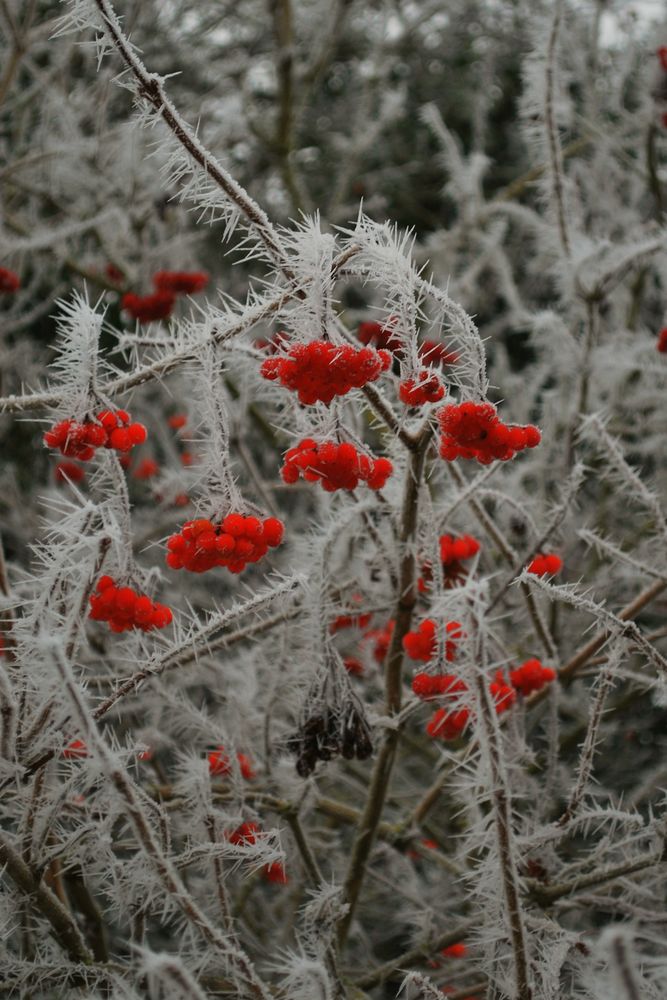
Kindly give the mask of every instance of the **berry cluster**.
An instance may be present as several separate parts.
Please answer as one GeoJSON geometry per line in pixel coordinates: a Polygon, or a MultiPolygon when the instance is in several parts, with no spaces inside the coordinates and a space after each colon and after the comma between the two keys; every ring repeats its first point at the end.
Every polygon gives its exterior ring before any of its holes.
{"type": "Polygon", "coordinates": [[[96,592],[90,596],[91,609],[89,615],[92,620],[108,622],[112,631],[119,633],[135,628],[147,631],[157,628],[164,628],[172,622],[172,612],[168,607],[152,601],[148,596],[137,594],[131,587],[118,587],[110,576],[102,576],[97,585],[96,592]]]}
{"type": "Polygon", "coordinates": [[[0,294],[14,294],[20,287],[20,278],[16,273],[8,269],[0,267],[0,294]]]}
{"type": "Polygon", "coordinates": [[[87,461],[93,457],[97,448],[102,447],[125,453],[146,440],[147,435],[146,428],[140,423],[132,423],[129,414],[123,410],[112,411],[106,410],[98,414],[97,421],[87,420],[80,423],[72,419],[66,419],[56,424],[44,434],[43,442],[46,446],[59,449],[61,453],[67,457],[87,461]]]}
{"type": "Polygon", "coordinates": [[[451,958],[462,958],[466,956],[468,952],[467,946],[462,942],[458,942],[442,949],[441,953],[444,957],[451,958]]]}
{"type": "Polygon", "coordinates": [[[375,321],[364,321],[359,324],[357,335],[358,339],[366,346],[372,345],[377,349],[388,350],[398,358],[403,357],[403,341],[395,332],[395,319],[391,317],[384,325],[375,321]]]}
{"type": "Polygon", "coordinates": [[[440,696],[452,695],[466,691],[467,687],[464,681],[452,674],[430,674],[423,672],[419,672],[412,677],[412,690],[418,698],[425,700],[440,696]]]}
{"type": "Polygon", "coordinates": [[[454,740],[461,736],[467,726],[470,719],[470,710],[466,708],[451,710],[441,708],[436,711],[427,724],[426,731],[429,736],[447,741],[454,740]]]}
{"type": "Polygon", "coordinates": [[[363,676],[364,670],[362,662],[357,657],[347,657],[343,659],[343,664],[347,672],[352,676],[363,676]]]}
{"type": "Polygon", "coordinates": [[[330,625],[328,630],[333,634],[344,629],[355,627],[360,628],[366,628],[369,624],[372,618],[372,613],[357,613],[355,614],[344,614],[338,615],[330,625]]]}
{"type": "Polygon", "coordinates": [[[479,551],[481,546],[479,541],[470,535],[464,535],[457,537],[449,535],[444,535],[439,538],[440,556],[442,562],[445,566],[460,562],[473,557],[479,551]]]}
{"type": "MultiPolygon", "coordinates": [[[[437,629],[436,622],[431,619],[426,619],[419,624],[418,630],[408,632],[403,639],[403,647],[408,656],[412,659],[425,662],[431,661],[437,649],[437,629]]],[[[445,628],[447,635],[452,637],[445,640],[445,658],[449,663],[455,658],[457,645],[456,640],[461,638],[462,632],[460,622],[447,622],[445,628]]]]}
{"type": "MultiPolygon", "coordinates": [[[[258,834],[262,832],[259,826],[255,822],[246,821],[233,831],[224,835],[229,843],[238,846],[252,845],[256,843],[258,834]]],[[[263,866],[262,872],[265,879],[270,882],[280,884],[287,884],[288,878],[285,869],[281,862],[274,862],[263,866]]]]}
{"type": "MultiPolygon", "coordinates": [[[[228,776],[232,770],[231,760],[224,747],[225,746],[221,746],[214,750],[208,753],[207,757],[209,772],[210,776],[219,777],[228,776]]],[[[241,775],[246,780],[251,780],[256,777],[256,773],[249,757],[245,753],[237,752],[236,757],[241,775]]]]}
{"type": "Polygon", "coordinates": [[[292,345],[286,356],[266,358],[260,369],[262,377],[272,381],[279,381],[282,386],[297,393],[300,403],[307,405],[320,401],[328,405],[335,396],[343,396],[354,388],[360,388],[378,378],[391,364],[391,355],[386,351],[376,351],[370,348],[357,349],[348,345],[335,345],[323,340],[292,345]]]}
{"type": "Polygon", "coordinates": [[[198,519],[186,522],[180,532],[173,535],[167,541],[167,565],[174,570],[185,569],[191,572],[201,573],[217,566],[227,567],[232,573],[241,573],[247,564],[259,561],[267,552],[269,547],[277,547],[282,540],[284,527],[281,521],[271,516],[262,522],[258,518],[230,512],[218,525],[207,519],[198,519]]]}
{"type": "Polygon", "coordinates": [[[442,432],[440,454],[443,459],[451,461],[457,458],[474,459],[483,464],[489,464],[495,460],[506,461],[514,457],[521,450],[534,447],[540,443],[541,435],[539,429],[533,425],[519,426],[508,426],[501,421],[494,406],[489,403],[476,403],[471,401],[458,404],[448,404],[437,413],[442,432]]]}
{"type": "Polygon", "coordinates": [[[59,462],[55,467],[54,474],[55,481],[58,483],[70,482],[77,483],[81,482],[85,477],[85,472],[84,468],[71,461],[59,462]]]}
{"type": "Polygon", "coordinates": [[[242,824],[232,832],[225,835],[229,843],[238,846],[249,844],[255,844],[257,839],[257,834],[261,832],[257,823],[247,821],[242,824]]]}
{"type": "Polygon", "coordinates": [[[411,406],[419,406],[440,401],[445,396],[445,388],[437,374],[423,369],[416,378],[411,378],[401,381],[399,388],[399,398],[405,404],[411,406]]]}
{"type": "Polygon", "coordinates": [[[340,754],[346,760],[354,759],[365,760],[372,755],[372,744],[370,730],[367,720],[357,706],[352,702],[339,711],[326,706],[305,720],[299,729],[287,739],[287,749],[296,755],[296,770],[300,777],[308,777],[314,770],[318,761],[329,761],[340,754]]]}
{"type": "Polygon", "coordinates": [[[168,425],[173,430],[181,430],[187,425],[187,415],[180,413],[171,415],[168,419],[168,425]]]}
{"type": "Polygon", "coordinates": [[[660,331],[658,337],[657,344],[657,348],[658,352],[663,353],[667,353],[667,326],[660,331]]]}
{"type": "MultiPolygon", "coordinates": [[[[549,683],[556,679],[557,675],[553,669],[544,666],[539,659],[534,658],[528,660],[509,673],[509,682],[502,670],[498,670],[489,686],[489,691],[498,715],[510,709],[516,700],[517,692],[525,697],[540,690],[549,683]]],[[[412,679],[412,688],[417,697],[426,700],[437,697],[453,697],[467,690],[465,682],[451,674],[432,675],[425,673],[417,673],[412,679]]],[[[463,707],[455,707],[454,709],[442,708],[437,710],[427,724],[426,731],[432,737],[447,740],[457,739],[464,731],[471,717],[470,709],[463,707]]]]}
{"type": "Polygon", "coordinates": [[[141,480],[147,480],[154,477],[159,471],[159,465],[153,458],[143,458],[138,464],[132,474],[134,478],[141,480]]]}
{"type": "MultiPolygon", "coordinates": [[[[471,558],[480,550],[480,542],[472,536],[464,535],[457,537],[449,535],[444,535],[439,538],[440,558],[442,563],[444,579],[444,586],[448,589],[464,581],[467,575],[462,562],[471,558]]],[[[432,568],[429,562],[422,567],[422,574],[418,581],[418,588],[421,593],[426,592],[432,579],[432,568]]]]}
{"type": "Polygon", "coordinates": [[[440,342],[427,339],[420,343],[419,348],[419,355],[423,363],[432,367],[452,365],[457,362],[459,356],[457,352],[451,350],[445,345],[440,342]]]}
{"type": "Polygon", "coordinates": [[[84,741],[80,739],[75,739],[68,744],[62,751],[62,757],[65,759],[83,759],[89,757],[89,752],[84,741]]]}
{"type": "Polygon", "coordinates": [[[364,635],[364,640],[369,641],[373,643],[372,653],[373,657],[377,663],[382,664],[386,658],[393,633],[395,625],[395,621],[391,618],[384,627],[380,629],[372,629],[364,635]]]}
{"type": "Polygon", "coordinates": [[[263,875],[266,881],[276,884],[287,884],[289,880],[283,864],[280,862],[274,862],[263,866],[263,875]]]}
{"type": "Polygon", "coordinates": [[[525,697],[540,690],[549,683],[556,679],[556,672],[551,668],[545,667],[538,658],[531,658],[509,673],[510,682],[513,688],[525,697]]]}
{"type": "Polygon", "coordinates": [[[168,318],[173,311],[175,300],[173,293],[166,291],[159,291],[150,295],[140,296],[132,292],[125,293],[121,299],[121,308],[125,310],[135,319],[143,324],[168,318]]]}
{"type": "Polygon", "coordinates": [[[490,685],[490,692],[495,705],[496,712],[499,714],[509,709],[516,700],[516,692],[512,686],[507,683],[507,679],[501,670],[497,670],[494,680],[490,685]]]}
{"type": "Polygon", "coordinates": [[[377,490],[382,489],[393,470],[392,462],[385,458],[373,459],[357,451],[354,445],[348,443],[322,442],[318,444],[314,439],[306,438],[286,453],[281,475],[285,483],[295,483],[301,474],[306,481],[315,482],[319,480],[323,489],[329,493],[340,489],[353,490],[359,485],[360,481],[364,481],[370,489],[377,490]]]}
{"type": "Polygon", "coordinates": [[[563,565],[562,559],[555,553],[541,553],[534,557],[527,567],[528,572],[539,576],[552,575],[558,573],[561,569],[563,565]]]}
{"type": "Polygon", "coordinates": [[[194,294],[204,289],[209,281],[209,276],[206,272],[160,271],[153,275],[153,284],[157,292],[165,292],[173,295],[186,294],[194,294]]]}

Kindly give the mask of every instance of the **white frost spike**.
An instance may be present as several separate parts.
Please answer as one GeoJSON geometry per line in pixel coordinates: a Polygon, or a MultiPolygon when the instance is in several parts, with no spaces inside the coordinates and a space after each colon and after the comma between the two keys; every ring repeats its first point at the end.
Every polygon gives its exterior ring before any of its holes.
{"type": "Polygon", "coordinates": [[[51,367],[55,370],[55,377],[51,386],[61,397],[59,411],[62,416],[81,420],[86,416],[90,408],[100,372],[99,340],[104,320],[105,311],[99,311],[101,299],[92,307],[85,293],[74,292],[70,300],[57,300],[60,313],[57,319],[57,340],[58,356],[51,367]]]}

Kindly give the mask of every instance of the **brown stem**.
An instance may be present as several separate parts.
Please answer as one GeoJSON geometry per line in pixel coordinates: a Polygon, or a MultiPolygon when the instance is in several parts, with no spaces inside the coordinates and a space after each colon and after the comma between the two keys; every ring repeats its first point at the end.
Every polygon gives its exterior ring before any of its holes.
{"type": "MultiPolygon", "coordinates": [[[[410,629],[414,607],[417,599],[415,545],[418,514],[418,504],[426,453],[434,429],[428,424],[422,432],[407,468],[402,509],[399,542],[402,558],[399,573],[399,585],[394,619],[395,623],[385,665],[385,710],[387,715],[396,716],[400,711],[402,696],[403,639],[410,629]]],[[[387,729],[375,763],[351,855],[350,863],[343,887],[344,898],[349,907],[337,926],[339,948],[344,946],[357,905],[370,854],[378,829],[393,767],[400,730],[396,725],[387,729]]]]}
{"type": "Polygon", "coordinates": [[[438,953],[443,949],[466,938],[477,925],[477,921],[471,919],[427,942],[409,949],[368,973],[355,982],[356,986],[365,990],[377,986],[398,970],[404,969],[422,963],[430,956],[438,953]]]}
{"type": "Polygon", "coordinates": [[[53,892],[43,881],[25,862],[18,851],[5,833],[0,830],[0,861],[13,881],[30,899],[50,925],[57,941],[73,961],[77,961],[87,965],[92,961],[92,957],[72,917],[53,892]]]}

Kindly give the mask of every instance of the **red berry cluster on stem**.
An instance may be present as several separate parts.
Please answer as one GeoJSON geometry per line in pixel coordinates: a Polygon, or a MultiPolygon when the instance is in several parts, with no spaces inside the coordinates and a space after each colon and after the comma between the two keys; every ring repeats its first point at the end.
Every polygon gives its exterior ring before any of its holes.
{"type": "Polygon", "coordinates": [[[540,443],[541,437],[539,429],[532,425],[506,425],[500,419],[494,406],[489,403],[476,403],[471,401],[458,404],[448,404],[437,413],[442,432],[440,454],[443,459],[451,461],[457,458],[473,459],[482,464],[490,464],[493,460],[505,461],[510,460],[521,450],[534,447],[540,443]]]}
{"type": "Polygon", "coordinates": [[[123,410],[112,411],[106,410],[99,413],[96,420],[87,420],[80,422],[70,419],[60,421],[44,434],[43,441],[47,447],[58,448],[63,455],[83,461],[89,460],[94,456],[96,449],[102,447],[124,453],[145,441],[147,436],[146,428],[140,423],[132,422],[128,413],[123,410]]]}
{"type": "MultiPolygon", "coordinates": [[[[232,770],[232,766],[230,758],[224,747],[225,746],[221,746],[214,750],[208,753],[207,757],[209,772],[210,776],[219,777],[228,776],[232,770]]],[[[236,757],[241,775],[246,780],[252,780],[257,776],[249,756],[241,752],[237,752],[236,757]]]]}
{"type": "Polygon", "coordinates": [[[385,458],[373,459],[358,451],[351,443],[322,442],[318,444],[314,439],[307,438],[286,453],[281,475],[286,483],[295,483],[301,475],[306,481],[315,482],[320,481],[322,488],[329,493],[338,490],[354,490],[362,480],[370,489],[377,490],[382,489],[393,470],[392,462],[385,458]]]}
{"type": "Polygon", "coordinates": [[[395,624],[395,619],[390,619],[383,628],[369,630],[364,636],[364,641],[373,643],[372,653],[373,657],[377,663],[382,664],[386,657],[394,630],[395,624]]]}
{"type": "Polygon", "coordinates": [[[358,325],[357,338],[366,346],[373,345],[376,349],[388,350],[398,358],[402,357],[404,352],[402,339],[397,334],[395,330],[395,319],[390,317],[385,324],[374,321],[363,321],[358,325]]]}
{"type": "Polygon", "coordinates": [[[276,518],[271,517],[262,521],[252,516],[247,517],[239,513],[230,513],[218,525],[207,519],[198,519],[186,522],[180,532],[173,535],[167,541],[167,565],[174,570],[185,569],[199,574],[217,566],[226,567],[233,573],[241,573],[247,564],[259,561],[267,552],[269,548],[278,546],[282,540],[284,528],[283,523],[276,518]]]}
{"type": "Polygon", "coordinates": [[[369,624],[372,618],[372,613],[357,613],[355,614],[341,614],[336,617],[329,627],[329,631],[333,634],[344,629],[355,627],[360,628],[366,628],[369,624]]]}
{"type": "Polygon", "coordinates": [[[409,378],[401,381],[399,388],[399,398],[405,404],[411,406],[419,406],[440,401],[445,395],[445,387],[436,373],[426,370],[421,370],[415,378],[409,378]]]}
{"type": "Polygon", "coordinates": [[[172,313],[175,303],[175,295],[168,291],[158,291],[153,294],[144,296],[140,296],[133,292],[129,292],[123,295],[121,301],[121,308],[127,311],[135,319],[143,324],[168,318],[172,313]]]}
{"type": "Polygon", "coordinates": [[[534,557],[527,567],[527,571],[532,574],[540,576],[551,575],[558,573],[562,569],[563,561],[556,553],[540,553],[534,557]]]}
{"type": "MultiPolygon", "coordinates": [[[[408,632],[403,639],[403,647],[408,656],[412,659],[425,662],[431,661],[437,650],[437,623],[431,619],[426,619],[419,624],[418,630],[408,632]]],[[[455,658],[457,645],[456,640],[461,638],[462,632],[460,622],[447,622],[445,626],[446,634],[452,637],[445,640],[445,659],[450,662],[455,658]]]]}
{"type": "Polygon", "coordinates": [[[423,363],[431,367],[453,365],[458,361],[458,353],[452,350],[440,342],[427,339],[420,343],[418,350],[421,359],[423,363]]]}
{"type": "Polygon", "coordinates": [[[165,292],[173,295],[186,294],[194,294],[204,289],[210,280],[207,272],[161,271],[153,275],[153,285],[158,292],[165,292]]]}
{"type": "MultiPolygon", "coordinates": [[[[556,679],[557,675],[553,669],[544,666],[539,659],[532,658],[509,672],[509,680],[501,669],[496,672],[489,686],[489,691],[497,714],[501,714],[510,709],[515,702],[518,693],[525,697],[540,690],[556,679]]],[[[464,681],[452,674],[430,674],[422,672],[414,675],[412,681],[413,692],[421,699],[446,698],[454,699],[468,689],[464,681]]],[[[455,706],[453,708],[443,707],[437,710],[427,724],[426,731],[432,737],[451,741],[462,735],[471,718],[471,710],[465,707],[455,706]]]]}
{"type": "Polygon", "coordinates": [[[140,629],[144,631],[165,627],[172,622],[172,612],[168,607],[152,601],[148,596],[139,594],[129,587],[118,587],[110,576],[102,576],[97,585],[96,592],[90,596],[90,618],[97,621],[108,622],[112,631],[119,633],[132,629],[140,629]]]}
{"type": "Polygon", "coordinates": [[[68,482],[79,483],[85,478],[85,469],[81,466],[71,461],[64,461],[59,463],[55,466],[54,475],[55,481],[58,483],[68,482]]]}
{"type": "Polygon", "coordinates": [[[337,396],[343,396],[354,388],[360,388],[378,378],[391,364],[391,355],[386,351],[376,351],[370,348],[357,349],[348,345],[336,345],[324,340],[317,340],[304,344],[294,344],[285,355],[267,358],[260,367],[261,375],[268,380],[280,382],[283,387],[298,393],[299,401],[307,406],[319,401],[328,404],[337,396]]]}
{"type": "Polygon", "coordinates": [[[466,691],[467,687],[464,681],[452,674],[431,674],[424,672],[419,672],[412,677],[412,691],[419,698],[425,700],[440,696],[457,694],[466,691]]]}
{"type": "MultiPolygon", "coordinates": [[[[450,588],[465,580],[467,574],[461,562],[472,558],[481,549],[481,542],[469,535],[464,535],[457,537],[450,535],[444,535],[439,538],[440,557],[443,569],[445,588],[450,588]]],[[[426,563],[422,568],[422,574],[418,581],[418,588],[421,593],[426,592],[432,579],[432,568],[430,563],[426,563]]]]}
{"type": "Polygon", "coordinates": [[[526,697],[531,694],[540,690],[549,683],[556,679],[556,672],[551,668],[544,666],[538,658],[531,658],[509,673],[510,682],[513,688],[526,697]]]}

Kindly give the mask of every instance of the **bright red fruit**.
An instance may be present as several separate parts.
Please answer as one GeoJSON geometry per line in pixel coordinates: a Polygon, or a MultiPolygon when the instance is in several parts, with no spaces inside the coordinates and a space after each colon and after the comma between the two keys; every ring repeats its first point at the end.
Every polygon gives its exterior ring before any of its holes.
{"type": "Polygon", "coordinates": [[[464,402],[460,404],[448,404],[437,413],[442,432],[439,455],[448,462],[457,458],[474,459],[483,464],[490,464],[493,460],[506,461],[512,459],[520,450],[537,446],[541,439],[540,431],[533,425],[520,426],[504,424],[500,419],[494,406],[489,403],[464,402]]]}
{"type": "Polygon", "coordinates": [[[467,687],[464,681],[451,674],[429,674],[422,671],[413,676],[412,683],[412,689],[415,695],[424,700],[439,696],[452,696],[466,691],[467,687]]]}
{"type": "Polygon", "coordinates": [[[88,757],[89,753],[86,745],[84,741],[80,739],[77,739],[70,742],[67,747],[63,749],[62,754],[63,758],[68,759],[80,759],[88,757]]]}
{"type": "Polygon", "coordinates": [[[153,277],[153,284],[158,293],[168,293],[172,295],[197,293],[206,287],[209,281],[209,275],[205,272],[184,272],[159,271],[153,277]]]}
{"type": "Polygon", "coordinates": [[[325,340],[315,340],[306,344],[298,343],[289,348],[286,355],[267,358],[263,363],[260,370],[262,377],[272,381],[278,381],[283,387],[298,393],[299,402],[307,406],[319,401],[329,404],[335,396],[343,396],[354,388],[360,388],[378,378],[391,364],[391,355],[386,351],[376,351],[369,348],[357,349],[348,345],[335,345],[325,340]]]}
{"type": "MultiPolygon", "coordinates": [[[[222,746],[208,753],[207,757],[210,776],[225,776],[231,773],[232,768],[230,758],[224,747],[222,746]]],[[[251,780],[257,775],[248,756],[239,752],[236,756],[241,775],[246,780],[251,780]]]]}
{"type": "Polygon", "coordinates": [[[419,406],[440,401],[445,395],[445,387],[436,374],[427,370],[423,370],[417,374],[417,378],[410,378],[400,382],[399,395],[402,402],[410,406],[419,406]]]}
{"type": "Polygon", "coordinates": [[[461,958],[466,956],[468,952],[467,946],[462,942],[458,942],[442,949],[441,954],[446,957],[453,958],[461,958]]]}
{"type": "Polygon", "coordinates": [[[255,822],[245,822],[225,837],[231,844],[238,845],[255,844],[260,828],[255,822]]]}
{"type": "Polygon", "coordinates": [[[507,682],[501,670],[496,672],[494,681],[490,685],[490,691],[495,707],[497,714],[501,714],[512,706],[516,699],[516,692],[507,682]]]}
{"type": "Polygon", "coordinates": [[[289,880],[284,867],[281,862],[273,862],[275,863],[265,865],[263,869],[264,878],[270,882],[278,884],[287,884],[289,880]]]}
{"type": "Polygon", "coordinates": [[[440,707],[434,714],[426,726],[426,731],[429,736],[447,741],[456,739],[462,735],[466,728],[470,719],[470,710],[463,708],[452,711],[440,707]]]}
{"type": "Polygon", "coordinates": [[[395,621],[391,618],[383,628],[369,630],[364,636],[364,641],[371,641],[373,645],[372,655],[377,663],[382,664],[386,657],[395,625],[395,621]]]}
{"type": "Polygon", "coordinates": [[[146,480],[155,476],[159,471],[159,465],[153,458],[144,458],[139,463],[133,473],[134,478],[142,480],[146,480]]]}
{"type": "Polygon", "coordinates": [[[180,532],[173,535],[167,541],[167,565],[174,570],[182,569],[197,573],[204,572],[216,566],[227,567],[233,574],[242,572],[248,563],[258,562],[267,552],[269,548],[278,546],[282,540],[284,528],[283,523],[276,518],[267,518],[263,522],[253,516],[247,517],[238,513],[231,513],[217,524],[207,519],[198,519],[186,522],[180,532]]]}
{"type": "Polygon", "coordinates": [[[295,483],[301,475],[306,481],[315,482],[319,481],[323,489],[328,492],[339,490],[354,490],[362,480],[370,489],[377,490],[382,489],[393,470],[392,462],[385,458],[371,458],[360,452],[351,443],[320,442],[307,438],[286,453],[281,475],[285,483],[295,483]]]}
{"type": "Polygon", "coordinates": [[[658,352],[663,353],[667,353],[667,326],[660,331],[658,337],[657,344],[657,348],[658,352]]]}
{"type": "Polygon", "coordinates": [[[552,669],[544,666],[538,658],[531,658],[509,673],[510,684],[525,697],[541,689],[549,683],[556,679],[556,672],[552,669]]]}
{"type": "MultiPolygon", "coordinates": [[[[417,630],[408,632],[403,639],[403,647],[408,656],[412,659],[425,662],[431,661],[437,649],[436,623],[431,619],[427,619],[421,622],[417,630]]],[[[451,661],[455,658],[456,650],[456,639],[461,638],[462,634],[460,623],[456,622],[447,622],[445,626],[446,634],[452,638],[445,641],[445,657],[447,661],[451,661]]]]}
{"type": "Polygon", "coordinates": [[[76,483],[81,482],[85,477],[85,469],[71,461],[64,461],[57,464],[54,471],[55,482],[60,483],[70,481],[76,483]]]}
{"type": "Polygon", "coordinates": [[[143,324],[168,318],[172,313],[175,302],[174,294],[167,291],[159,291],[151,295],[143,296],[130,292],[122,296],[121,303],[121,308],[129,312],[132,317],[143,324]]]}
{"type": "Polygon", "coordinates": [[[426,339],[419,346],[419,355],[423,363],[432,367],[451,365],[455,364],[458,360],[458,353],[449,349],[447,346],[437,341],[426,339]]]}
{"type": "Polygon", "coordinates": [[[534,557],[527,567],[528,572],[538,576],[553,575],[557,573],[562,569],[563,563],[562,559],[556,553],[541,553],[534,557]]]}
{"type": "Polygon", "coordinates": [[[404,353],[402,340],[395,330],[395,319],[390,317],[385,324],[374,321],[362,321],[358,326],[357,337],[366,346],[372,345],[377,349],[388,350],[398,358],[402,357],[404,353]]]}
{"type": "Polygon", "coordinates": [[[82,461],[90,460],[99,446],[125,453],[146,440],[147,435],[146,428],[140,423],[132,422],[128,413],[123,410],[112,411],[106,410],[98,413],[97,420],[86,420],[80,423],[72,419],[61,420],[43,435],[44,445],[51,448],[58,448],[64,456],[82,461]]]}
{"type": "Polygon", "coordinates": [[[92,620],[107,622],[113,632],[120,633],[132,629],[147,631],[168,626],[172,620],[172,612],[168,607],[152,601],[148,596],[139,594],[129,587],[118,587],[111,577],[103,575],[98,582],[96,591],[90,598],[91,609],[89,615],[92,620]]]}

